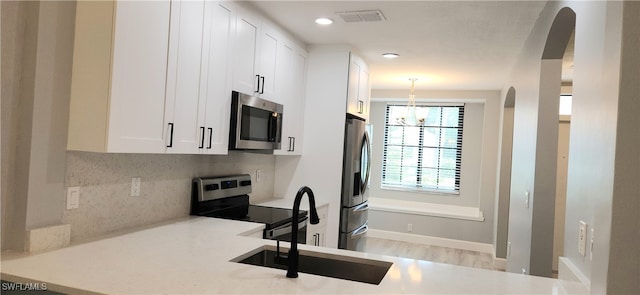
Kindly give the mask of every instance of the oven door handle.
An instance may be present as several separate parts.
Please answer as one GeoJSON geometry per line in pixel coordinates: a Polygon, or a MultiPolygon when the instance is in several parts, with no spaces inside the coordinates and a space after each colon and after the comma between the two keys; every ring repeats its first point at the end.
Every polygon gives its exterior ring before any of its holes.
{"type": "MultiPolygon", "coordinates": [[[[292,231],[292,226],[291,222],[281,226],[267,231],[267,239],[274,239],[274,237],[278,237],[283,235],[290,234],[292,231]]],[[[300,229],[306,226],[307,221],[308,217],[304,217],[299,223],[298,221],[298,229],[300,229]]]]}

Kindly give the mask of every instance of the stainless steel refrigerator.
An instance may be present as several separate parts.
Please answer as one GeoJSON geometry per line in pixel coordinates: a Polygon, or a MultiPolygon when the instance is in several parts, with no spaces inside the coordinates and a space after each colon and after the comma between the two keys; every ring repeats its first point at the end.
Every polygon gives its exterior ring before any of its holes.
{"type": "Polygon", "coordinates": [[[366,124],[364,119],[348,114],[347,115],[345,126],[345,132],[343,165],[341,198],[340,231],[338,245],[340,249],[363,251],[366,244],[365,236],[368,229],[367,223],[368,217],[368,188],[370,168],[370,140],[366,128],[366,124]]]}

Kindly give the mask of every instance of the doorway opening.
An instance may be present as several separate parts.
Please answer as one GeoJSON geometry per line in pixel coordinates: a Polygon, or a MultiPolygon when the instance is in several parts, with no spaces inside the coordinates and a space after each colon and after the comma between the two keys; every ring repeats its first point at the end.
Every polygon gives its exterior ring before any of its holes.
{"type": "Polygon", "coordinates": [[[534,189],[531,230],[530,274],[548,277],[552,277],[557,269],[558,256],[562,255],[564,232],[564,223],[566,196],[566,184],[569,155],[569,134],[570,120],[565,116],[560,116],[560,103],[562,94],[572,95],[573,65],[573,49],[575,25],[575,12],[569,8],[562,8],[553,23],[546,42],[541,63],[538,115],[534,189]],[[563,90],[562,83],[566,86],[563,90]]]}
{"type": "Polygon", "coordinates": [[[496,257],[506,259],[509,245],[508,239],[509,211],[510,202],[511,182],[512,157],[513,145],[514,115],[516,92],[515,87],[510,87],[505,98],[503,113],[503,119],[500,168],[499,183],[497,231],[496,238],[496,257]]]}

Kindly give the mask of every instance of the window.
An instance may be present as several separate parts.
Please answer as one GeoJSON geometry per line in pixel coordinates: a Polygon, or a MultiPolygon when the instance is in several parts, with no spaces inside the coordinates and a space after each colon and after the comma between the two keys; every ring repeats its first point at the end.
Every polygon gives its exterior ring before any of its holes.
{"type": "Polygon", "coordinates": [[[423,191],[432,191],[457,194],[460,189],[460,182],[464,105],[418,105],[415,112],[418,123],[414,126],[404,124],[407,113],[407,106],[398,104],[388,104],[386,108],[382,178],[382,187],[423,191]]]}

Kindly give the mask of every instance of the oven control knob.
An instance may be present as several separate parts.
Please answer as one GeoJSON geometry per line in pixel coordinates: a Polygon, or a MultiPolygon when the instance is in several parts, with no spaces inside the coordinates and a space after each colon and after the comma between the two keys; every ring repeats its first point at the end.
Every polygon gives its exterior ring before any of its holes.
{"type": "Polygon", "coordinates": [[[240,182],[240,186],[250,186],[251,184],[251,180],[245,180],[240,182]]]}

